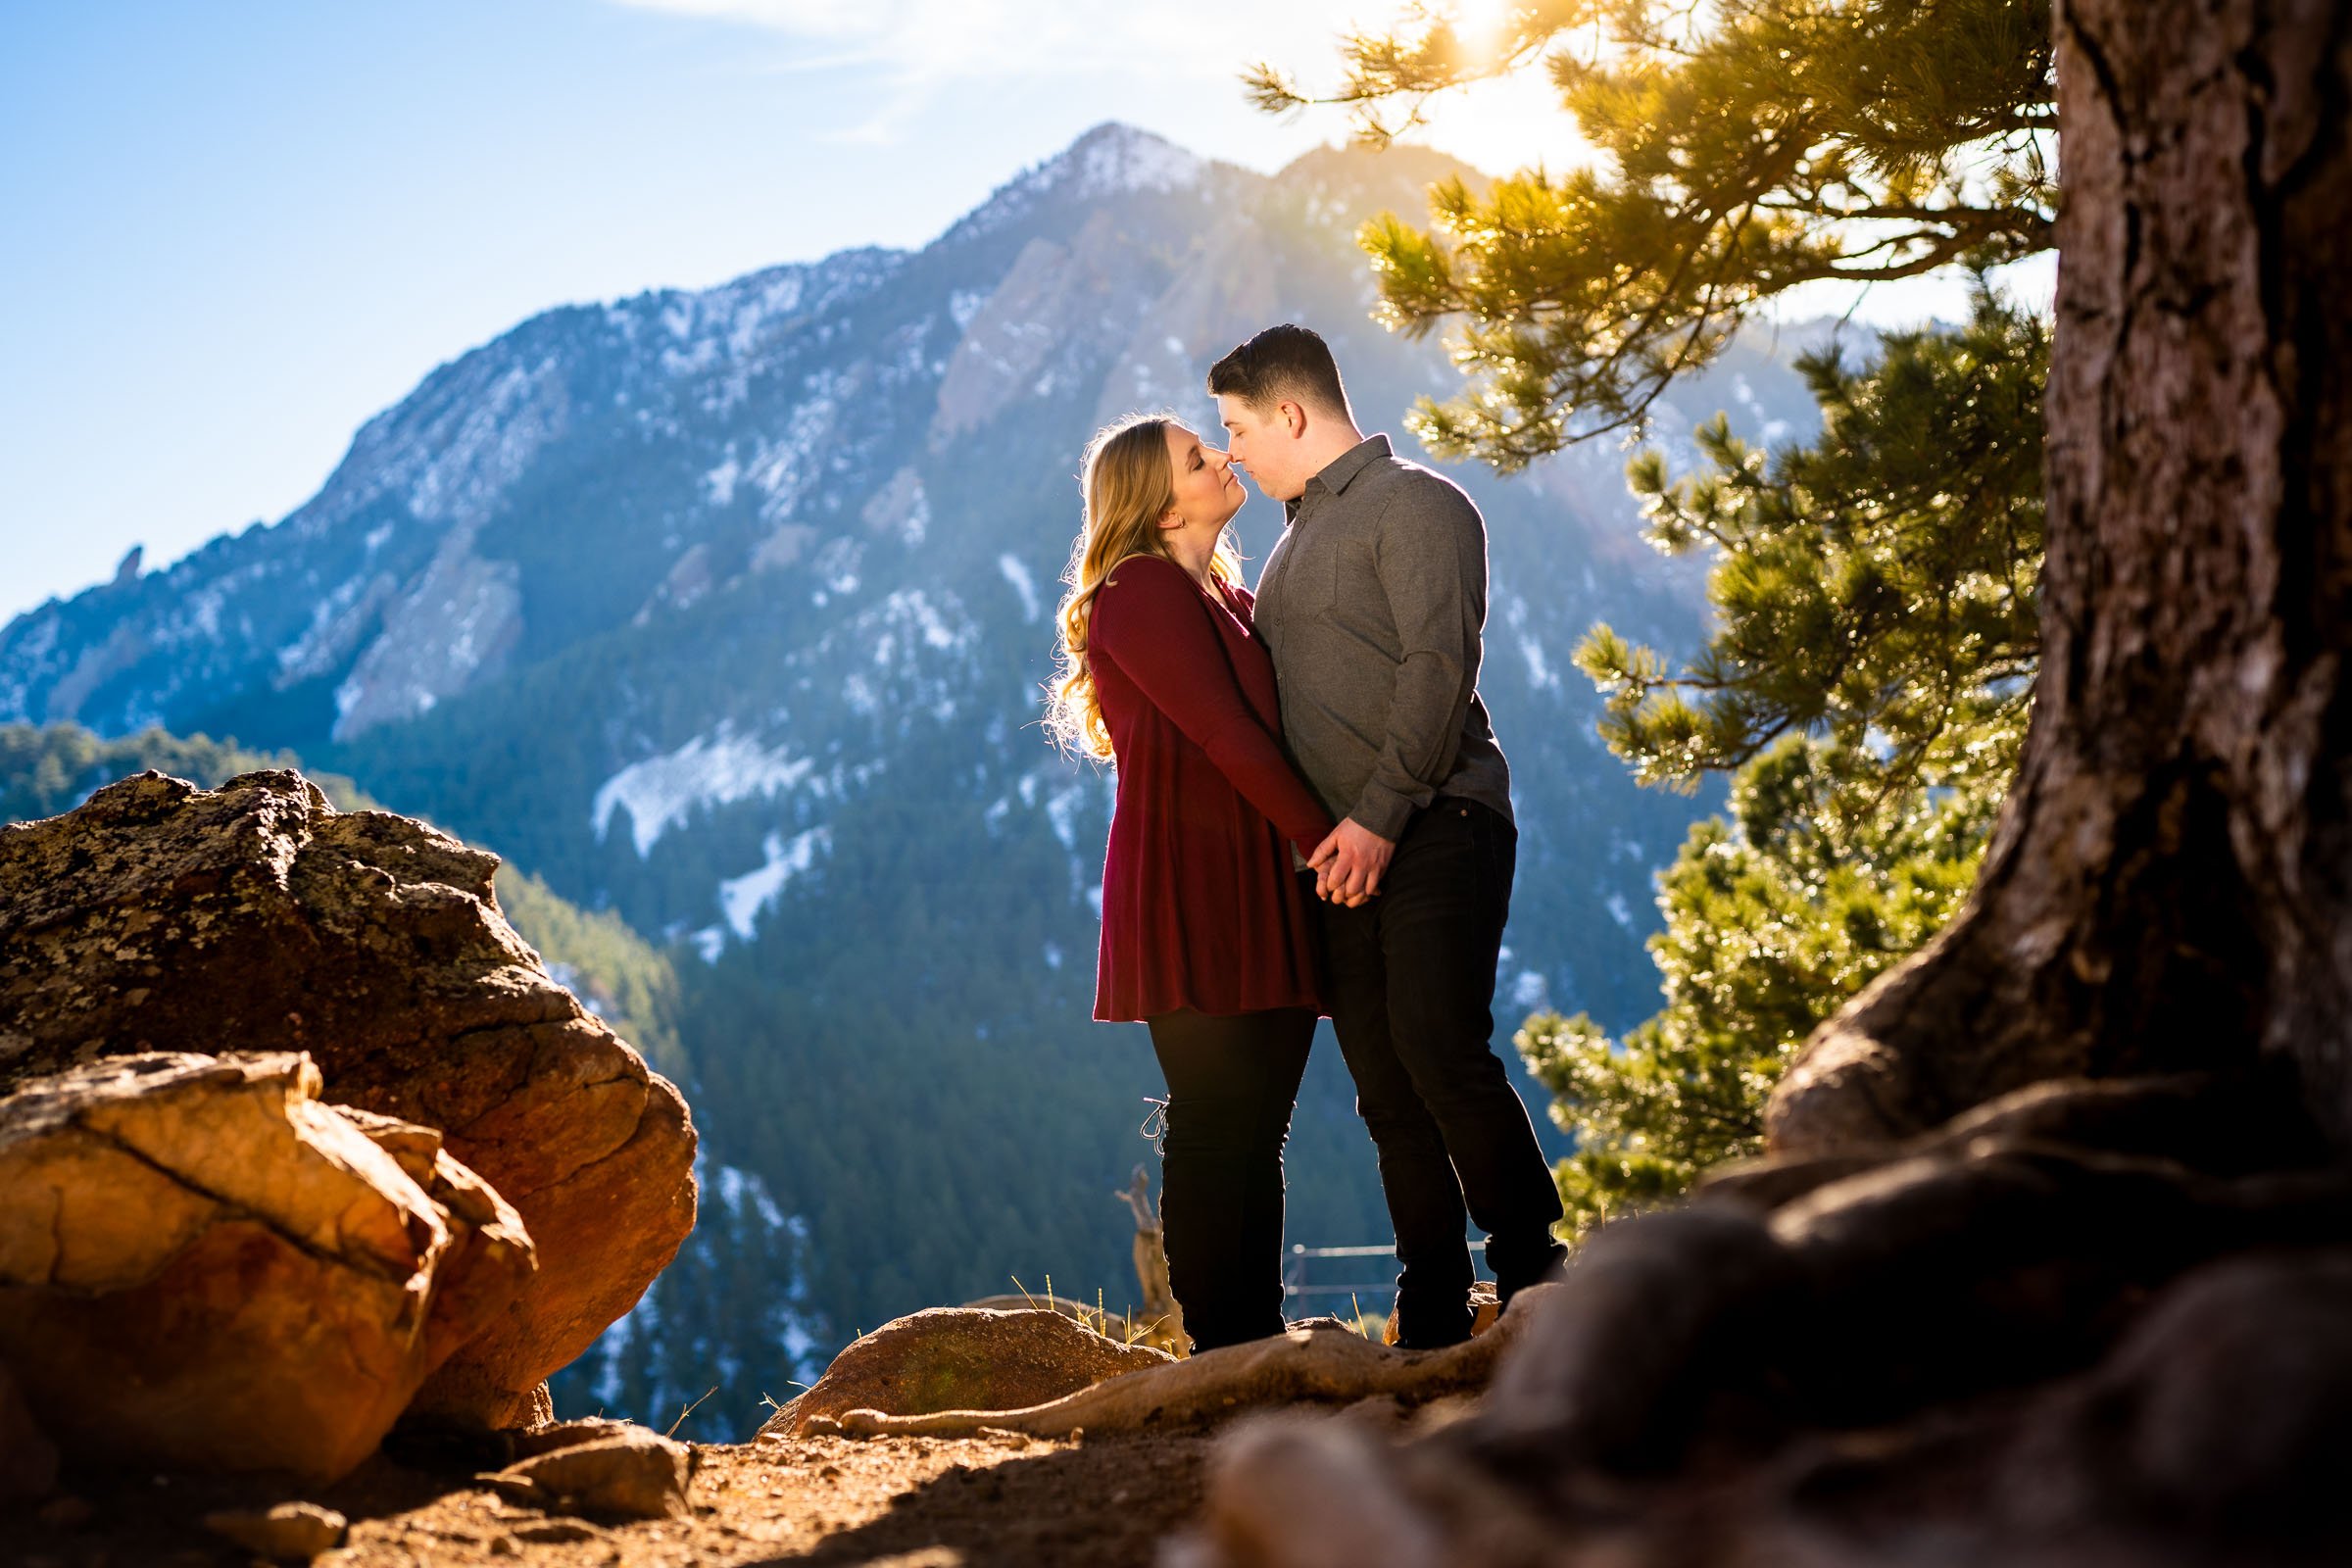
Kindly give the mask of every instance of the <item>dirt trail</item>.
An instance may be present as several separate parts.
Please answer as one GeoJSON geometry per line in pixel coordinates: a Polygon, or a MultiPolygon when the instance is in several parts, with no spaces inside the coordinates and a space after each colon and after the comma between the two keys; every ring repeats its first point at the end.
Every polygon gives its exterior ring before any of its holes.
{"type": "Polygon", "coordinates": [[[935,1568],[1085,1564],[1089,1568],[1150,1568],[1158,1543],[1182,1528],[1197,1508],[1211,1432],[1052,1441],[994,1435],[964,1439],[803,1439],[699,1448],[692,1519],[596,1524],[514,1504],[474,1484],[465,1467],[408,1468],[380,1455],[337,1487],[294,1492],[247,1481],[138,1477],[68,1478],[83,1508],[51,1504],[47,1513],[87,1518],[0,1517],[0,1562],[34,1568],[246,1568],[252,1556],[203,1528],[205,1512],[301,1498],[338,1509],[352,1520],[347,1544],[314,1560],[319,1568],[667,1568],[782,1563],[935,1568]]]}

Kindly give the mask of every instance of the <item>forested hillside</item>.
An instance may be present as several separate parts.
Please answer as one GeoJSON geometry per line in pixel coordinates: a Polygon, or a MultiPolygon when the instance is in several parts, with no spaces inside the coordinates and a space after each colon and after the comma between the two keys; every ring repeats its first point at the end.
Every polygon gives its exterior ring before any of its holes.
{"type": "MultiPolygon", "coordinates": [[[[1443,346],[1379,328],[1354,226],[1383,208],[1419,212],[1429,182],[1458,167],[1428,152],[1320,152],[1269,178],[1109,125],[1019,177],[920,252],[857,251],[720,286],[551,311],[447,365],[364,429],[320,494],[278,524],[220,539],[179,563],[42,607],[0,629],[0,720],[223,735],[354,778],[372,798],[502,853],[578,911],[539,919],[546,947],[632,933],[675,974],[676,1062],[709,1142],[709,1234],[561,1394],[658,1420],[718,1382],[703,1434],[736,1430],[818,1351],[896,1313],[1029,1285],[1121,1303],[1131,1287],[1126,1211],[1110,1196],[1143,1161],[1156,1077],[1141,1030],[1091,1023],[1095,902],[1112,780],[1054,755],[1035,722],[1058,574],[1076,524],[1076,454],[1100,419],[1142,406],[1206,420],[1205,366],[1255,326],[1295,318],[1333,340],[1365,427],[1396,431],[1412,398],[1451,383],[1443,346]]],[[[1600,706],[1568,659],[1595,619],[1667,651],[1695,647],[1705,613],[1697,571],[1644,546],[1617,452],[1588,446],[1508,478],[1455,468],[1487,514],[1494,571],[1484,692],[1512,763],[1523,840],[1497,1014],[1504,1028],[1546,1006],[1625,1026],[1656,1008],[1651,875],[1709,802],[1640,790],[1594,733],[1600,706]]],[[[1389,1233],[1369,1152],[1334,1052],[1312,1063],[1291,1146],[1291,1237],[1305,1244],[1375,1242],[1389,1233]]],[[[1805,433],[1816,416],[1788,362],[1823,329],[1750,336],[1659,410],[1655,435],[1688,457],[1690,430],[1720,409],[1759,440],[1805,433]]],[[[669,983],[641,967],[610,1004],[662,1016],[669,983]]],[[[1281,519],[1259,497],[1236,520],[1246,554],[1262,561],[1281,519]]]]}

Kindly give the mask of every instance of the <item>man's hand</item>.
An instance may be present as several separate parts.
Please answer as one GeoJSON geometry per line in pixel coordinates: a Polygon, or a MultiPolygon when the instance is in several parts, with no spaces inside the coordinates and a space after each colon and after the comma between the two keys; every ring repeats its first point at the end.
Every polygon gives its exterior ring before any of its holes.
{"type": "Polygon", "coordinates": [[[1376,894],[1395,852],[1396,842],[1382,837],[1349,818],[1345,818],[1317,848],[1308,862],[1317,875],[1317,897],[1350,907],[1357,906],[1376,894]]]}

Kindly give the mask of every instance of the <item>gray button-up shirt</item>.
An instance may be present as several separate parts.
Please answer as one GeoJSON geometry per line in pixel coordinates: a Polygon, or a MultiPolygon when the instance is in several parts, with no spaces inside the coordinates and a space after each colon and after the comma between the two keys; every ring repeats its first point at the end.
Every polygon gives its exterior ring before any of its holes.
{"type": "Polygon", "coordinates": [[[1394,456],[1387,436],[1375,434],[1334,461],[1309,481],[1259,576],[1253,623],[1277,667],[1285,744],[1327,807],[1389,840],[1400,838],[1413,813],[1441,794],[1479,801],[1510,818],[1508,768],[1476,689],[1486,610],[1488,565],[1483,518],[1464,491],[1442,475],[1394,456]]]}

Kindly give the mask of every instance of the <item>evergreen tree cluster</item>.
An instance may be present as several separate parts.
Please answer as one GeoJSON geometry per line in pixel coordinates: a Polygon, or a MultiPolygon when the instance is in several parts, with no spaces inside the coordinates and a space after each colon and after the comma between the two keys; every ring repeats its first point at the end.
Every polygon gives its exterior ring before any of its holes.
{"type": "Polygon", "coordinates": [[[1710,471],[1673,481],[1654,452],[1630,468],[1661,550],[1709,552],[1716,633],[1686,670],[1596,626],[1578,661],[1609,697],[1603,734],[1645,781],[1690,789],[1710,772],[1732,774],[1732,817],[1697,823],[1659,883],[1664,929],[1648,944],[1664,983],[1664,1009],[1618,1041],[1584,1015],[1530,1017],[1516,1042],[1579,1145],[1558,1172],[1573,1230],[1682,1193],[1707,1165],[1761,1151],[1763,1102],[1795,1051],[1827,1013],[1945,925],[1968,891],[2022,743],[2034,651],[2035,581],[2041,546],[2039,395],[2047,365],[2047,326],[1984,290],[1966,327],[1891,333],[1869,368],[1850,370],[1828,353],[1803,362],[1824,413],[1819,438],[1766,457],[1716,426],[1703,434],[1710,471]]]}
{"type": "MultiPolygon", "coordinates": [[[[2034,666],[2048,324],[2001,296],[1986,271],[2049,247],[2056,195],[2049,9],[2038,0],[1876,1],[1831,8],[1794,0],[1695,8],[1654,0],[1563,0],[1514,8],[1499,44],[1479,52],[1440,8],[1403,30],[1348,38],[1341,91],[1362,137],[1379,143],[1419,120],[1431,97],[1482,76],[1544,69],[1596,157],[1565,177],[1535,168],[1478,191],[1457,178],[1432,187],[1429,231],[1386,214],[1362,228],[1390,325],[1417,335],[1450,320],[1468,387],[1447,404],[1422,403],[1416,426],[1432,446],[1510,469],[1596,433],[1642,427],[1665,387],[1720,357],[1738,324],[1799,283],[1887,281],[1963,264],[1977,278],[1969,320],[1885,335],[1869,364],[1848,366],[1835,344],[1800,363],[1822,416],[1817,438],[1766,453],[1716,420],[1696,432],[1700,470],[1679,476],[1651,450],[1627,470],[1657,549],[1709,558],[1710,639],[1687,663],[1596,623],[1576,658],[1607,699],[1600,734],[1643,782],[1682,790],[1729,774],[1732,815],[1697,823],[1659,881],[1661,1011],[1620,1038],[1582,1014],[1538,1011],[1515,1038],[1577,1146],[1557,1171],[1573,1233],[1684,1193],[1707,1166],[1760,1151],[1765,1098],[1815,1024],[1945,925],[1967,893],[2019,757],[2034,666]]],[[[1262,107],[1282,113],[1317,101],[1271,66],[1249,76],[1262,107]]]]}

